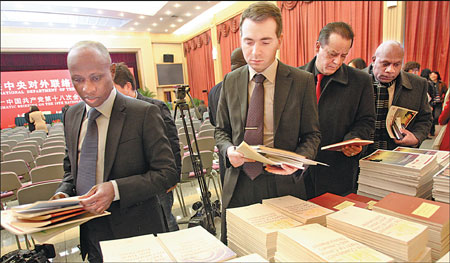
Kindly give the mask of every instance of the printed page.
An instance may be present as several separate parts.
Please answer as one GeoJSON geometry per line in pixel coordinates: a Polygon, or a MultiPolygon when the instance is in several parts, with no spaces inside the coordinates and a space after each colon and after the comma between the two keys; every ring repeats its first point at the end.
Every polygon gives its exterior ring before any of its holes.
{"type": "Polygon", "coordinates": [[[246,158],[254,160],[259,162],[268,164],[273,165],[281,165],[279,164],[281,163],[272,161],[260,154],[253,148],[250,146],[244,141],[237,147],[237,149],[236,150],[244,155],[246,158]]]}
{"type": "Polygon", "coordinates": [[[157,237],[161,243],[177,262],[221,262],[236,257],[236,253],[226,246],[218,239],[211,234],[201,226],[197,226],[195,227],[166,233],[158,234],[157,237]]]}
{"type": "Polygon", "coordinates": [[[150,234],[128,238],[105,241],[101,241],[100,244],[104,260],[104,262],[175,262],[160,244],[157,239],[153,234],[150,234]]]}
{"type": "Polygon", "coordinates": [[[373,142],[375,141],[358,139],[354,138],[356,139],[352,139],[337,143],[321,147],[321,150],[342,151],[342,146],[362,146],[375,143],[373,142]]]}
{"type": "Polygon", "coordinates": [[[392,125],[394,121],[398,118],[400,119],[401,127],[406,128],[417,113],[417,111],[412,110],[405,108],[392,105],[389,109],[388,113],[386,117],[386,128],[390,138],[395,138],[395,137],[392,130],[392,125]]]}
{"type": "Polygon", "coordinates": [[[264,199],[261,203],[266,204],[282,210],[289,214],[291,214],[297,217],[305,218],[305,221],[311,218],[318,217],[329,214],[334,212],[329,209],[320,206],[311,202],[305,201],[295,197],[287,195],[289,196],[277,197],[279,198],[264,199]]]}

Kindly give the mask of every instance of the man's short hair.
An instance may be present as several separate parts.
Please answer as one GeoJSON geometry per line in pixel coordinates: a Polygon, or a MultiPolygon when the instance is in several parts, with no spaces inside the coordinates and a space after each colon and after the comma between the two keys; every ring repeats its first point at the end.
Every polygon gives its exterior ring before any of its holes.
{"type": "Polygon", "coordinates": [[[242,49],[241,47],[237,47],[231,54],[231,71],[232,71],[238,68],[247,64],[243,54],[242,49]]]}
{"type": "Polygon", "coordinates": [[[351,48],[353,44],[354,34],[351,26],[344,22],[332,22],[330,23],[329,23],[320,30],[318,41],[319,41],[321,45],[328,45],[330,35],[333,33],[340,35],[342,38],[346,39],[351,40],[351,48]]]}
{"type": "Polygon", "coordinates": [[[261,22],[265,20],[270,17],[274,19],[277,25],[276,32],[278,38],[280,38],[282,31],[282,18],[280,9],[275,5],[271,3],[267,2],[257,2],[252,4],[246,9],[244,11],[241,16],[240,25],[240,31],[242,36],[242,25],[245,19],[249,19],[256,22],[261,22]]]}
{"type": "Polygon", "coordinates": [[[99,53],[107,59],[108,63],[111,63],[112,60],[111,59],[109,52],[105,46],[101,43],[96,41],[85,40],[87,41],[80,41],[75,44],[70,48],[68,53],[69,53],[74,49],[79,48],[83,48],[88,47],[96,49],[99,53]]]}
{"type": "Polygon", "coordinates": [[[135,79],[128,67],[124,62],[119,62],[121,63],[116,63],[116,67],[115,71],[114,82],[115,83],[119,85],[123,88],[125,86],[127,82],[130,82],[132,86],[132,90],[136,90],[136,86],[135,79]]]}
{"type": "Polygon", "coordinates": [[[403,71],[408,72],[410,70],[417,68],[419,71],[420,69],[420,64],[418,62],[412,61],[410,61],[406,63],[405,64],[403,68],[403,71]]]}

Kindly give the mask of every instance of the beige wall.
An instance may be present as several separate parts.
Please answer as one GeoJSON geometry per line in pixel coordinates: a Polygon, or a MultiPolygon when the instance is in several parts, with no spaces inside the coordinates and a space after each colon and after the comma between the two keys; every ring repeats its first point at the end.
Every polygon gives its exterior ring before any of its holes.
{"type": "Polygon", "coordinates": [[[406,6],[406,2],[402,1],[384,1],[383,12],[383,41],[390,40],[395,40],[401,42],[399,43],[404,43],[405,19],[406,6]],[[390,2],[396,5],[388,7],[387,2],[390,2]]]}

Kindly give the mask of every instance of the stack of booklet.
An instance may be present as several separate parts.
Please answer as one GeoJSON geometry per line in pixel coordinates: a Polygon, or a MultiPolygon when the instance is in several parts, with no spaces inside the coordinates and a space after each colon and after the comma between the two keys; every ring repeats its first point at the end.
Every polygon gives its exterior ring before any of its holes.
{"type": "Polygon", "coordinates": [[[374,211],[398,217],[407,220],[419,223],[428,226],[429,241],[427,245],[432,249],[431,254],[433,262],[442,257],[445,253],[449,251],[449,229],[450,205],[445,203],[437,202],[395,193],[391,193],[374,205],[373,210],[374,211]]]}
{"type": "Polygon", "coordinates": [[[327,216],[327,227],[348,237],[371,247],[387,255],[392,257],[397,261],[420,262],[431,262],[431,249],[426,246],[428,239],[428,235],[427,226],[395,217],[356,207],[351,206],[327,216]]]}
{"type": "Polygon", "coordinates": [[[444,168],[437,172],[433,178],[433,188],[432,192],[433,198],[437,201],[441,202],[450,203],[450,167],[448,163],[444,168]]]}
{"type": "Polygon", "coordinates": [[[228,246],[240,256],[256,253],[260,255],[267,260],[272,261],[275,254],[277,231],[282,229],[291,228],[302,225],[302,223],[291,218],[266,205],[260,204],[254,204],[249,206],[234,208],[230,208],[226,210],[227,232],[228,246]]]}
{"type": "Polygon", "coordinates": [[[372,210],[373,206],[378,202],[378,200],[368,197],[360,195],[353,193],[351,193],[345,196],[345,197],[350,199],[366,203],[368,205],[367,208],[367,209],[372,210]]]}
{"type": "Polygon", "coordinates": [[[279,197],[277,198],[265,199],[262,201],[263,205],[267,205],[277,210],[285,215],[294,219],[304,224],[318,223],[322,225],[326,225],[326,215],[334,212],[334,211],[323,207],[311,202],[305,201],[296,197],[288,195],[288,196],[279,197]]]}
{"type": "Polygon", "coordinates": [[[343,209],[349,206],[355,206],[363,208],[367,208],[368,204],[363,202],[333,194],[331,193],[326,193],[314,198],[313,198],[309,200],[308,201],[329,209],[334,211],[338,211],[343,209]]]}
{"type": "Polygon", "coordinates": [[[39,242],[44,242],[52,237],[69,229],[80,225],[94,218],[109,215],[110,213],[106,211],[103,213],[98,215],[92,214],[83,209],[79,202],[79,196],[48,201],[38,201],[34,203],[17,206],[10,209],[1,211],[1,225],[10,232],[17,235],[30,234],[39,242]]]}
{"type": "Polygon", "coordinates": [[[254,253],[248,255],[236,258],[226,261],[227,262],[232,262],[247,263],[245,262],[252,263],[261,263],[266,262],[268,263],[269,261],[265,259],[258,254],[254,253]]]}
{"type": "Polygon", "coordinates": [[[420,197],[428,199],[431,198],[433,181],[432,178],[438,166],[435,155],[428,155],[398,151],[378,150],[370,155],[360,160],[360,173],[358,183],[358,194],[370,197],[376,199],[381,199],[388,194],[392,192],[401,193],[407,195],[420,197]]]}
{"type": "Polygon", "coordinates": [[[222,262],[236,257],[236,254],[206,230],[200,226],[171,232],[157,234],[157,238],[152,234],[145,235],[128,238],[105,241],[101,241],[100,244],[103,256],[105,262],[222,262]]]}
{"type": "Polygon", "coordinates": [[[277,250],[275,254],[275,261],[278,262],[393,262],[394,259],[369,247],[332,230],[318,224],[310,224],[290,229],[284,229],[279,231],[277,239],[277,250]]]}
{"type": "Polygon", "coordinates": [[[448,251],[443,257],[436,261],[436,263],[446,263],[450,262],[450,254],[448,251]]]}

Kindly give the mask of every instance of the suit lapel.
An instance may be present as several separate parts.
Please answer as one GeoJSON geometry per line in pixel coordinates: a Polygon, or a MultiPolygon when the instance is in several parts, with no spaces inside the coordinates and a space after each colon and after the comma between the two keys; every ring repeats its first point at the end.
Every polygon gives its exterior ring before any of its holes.
{"type": "Polygon", "coordinates": [[[273,111],[274,123],[273,129],[274,137],[277,132],[283,110],[284,110],[287,99],[290,92],[292,82],[292,78],[288,78],[289,72],[287,67],[283,63],[279,62],[277,72],[274,95],[273,111]]]}
{"type": "Polygon", "coordinates": [[[115,100],[111,113],[107,134],[105,149],[104,175],[104,181],[108,180],[115,158],[120,140],[123,127],[126,117],[126,101],[124,96],[117,92],[115,100]]]}
{"type": "MultiPolygon", "coordinates": [[[[71,136],[71,156],[73,156],[75,160],[75,163],[78,164],[78,150],[79,140],[82,122],[84,118],[86,110],[86,106],[85,103],[80,103],[75,110],[75,111],[73,115],[73,122],[75,134],[74,135],[76,136],[71,136]]],[[[78,166],[75,166],[76,168],[74,172],[76,177],[78,166]]]]}
{"type": "Polygon", "coordinates": [[[247,112],[248,104],[248,81],[249,83],[248,76],[249,72],[248,70],[248,66],[245,66],[240,73],[240,75],[238,79],[237,80],[237,84],[235,87],[236,90],[237,88],[237,92],[239,99],[241,107],[241,113],[242,127],[245,127],[246,123],[247,112]]]}

